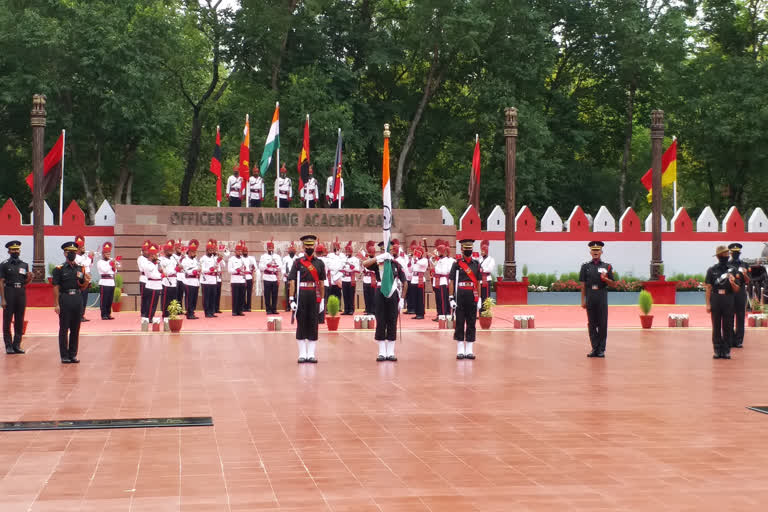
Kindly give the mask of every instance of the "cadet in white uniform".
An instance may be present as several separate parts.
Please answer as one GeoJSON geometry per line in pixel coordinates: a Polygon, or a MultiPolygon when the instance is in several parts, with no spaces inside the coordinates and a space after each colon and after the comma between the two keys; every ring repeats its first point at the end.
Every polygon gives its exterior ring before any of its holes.
{"type": "Polygon", "coordinates": [[[162,280],[163,278],[158,260],[158,246],[154,243],[150,245],[148,252],[148,259],[144,261],[141,271],[147,278],[147,282],[142,297],[142,303],[143,309],[147,316],[141,318],[141,331],[147,331],[149,327],[149,323],[159,323],[161,318],[153,319],[162,291],[162,280]]]}
{"type": "Polygon", "coordinates": [[[96,264],[96,270],[99,275],[101,320],[110,320],[114,319],[111,314],[111,308],[114,296],[115,282],[115,277],[117,270],[117,261],[111,258],[112,245],[111,242],[104,242],[102,249],[102,257],[96,264]]]}
{"type": "Polygon", "coordinates": [[[195,313],[198,297],[198,292],[200,284],[200,266],[196,256],[199,245],[199,243],[196,239],[190,240],[186,256],[182,261],[185,282],[186,314],[187,319],[193,320],[198,318],[195,313]]]}
{"type": "Polygon", "coordinates": [[[274,243],[270,241],[266,244],[267,253],[262,255],[259,261],[259,268],[262,274],[262,278],[264,287],[264,297],[265,309],[267,314],[277,314],[277,302],[279,279],[282,263],[280,256],[274,253],[274,243]]]}
{"type": "Polygon", "coordinates": [[[243,180],[241,176],[239,176],[239,170],[236,165],[233,169],[233,174],[227,179],[226,188],[226,194],[228,198],[230,207],[238,207],[242,206],[242,196],[244,192],[243,185],[243,180]]]}
{"type": "MultiPolygon", "coordinates": [[[[482,281],[481,282],[481,301],[485,301],[486,298],[490,297],[490,288],[493,277],[493,273],[496,269],[496,263],[493,257],[488,255],[489,245],[488,239],[481,242],[481,256],[479,260],[482,281]]],[[[483,304],[481,311],[485,309],[483,304]]]]}
{"type": "Polygon", "coordinates": [[[167,308],[171,301],[177,299],[177,276],[181,267],[174,258],[173,251],[174,244],[173,240],[168,240],[164,247],[164,254],[159,259],[159,263],[163,278],[162,282],[163,290],[161,305],[164,322],[164,330],[170,330],[168,319],[170,315],[167,308]]]}
{"type": "Polygon", "coordinates": [[[274,194],[278,208],[288,208],[292,199],[292,184],[291,180],[287,175],[287,170],[284,163],[280,170],[280,175],[275,181],[274,194]]]}
{"type": "Polygon", "coordinates": [[[216,296],[218,284],[217,280],[220,270],[218,258],[216,254],[216,242],[213,240],[208,240],[206,247],[206,254],[200,258],[201,277],[200,280],[202,288],[204,314],[206,318],[214,318],[216,311],[216,296]]]}
{"type": "Polygon", "coordinates": [[[344,193],[344,179],[340,177],[339,192],[339,197],[335,197],[333,191],[333,174],[327,178],[326,189],[326,200],[329,208],[339,208],[339,199],[341,200],[343,207],[344,193]]]}
{"type": "Polygon", "coordinates": [[[245,281],[246,263],[242,257],[242,246],[239,242],[235,249],[235,254],[229,257],[227,268],[230,275],[232,306],[232,316],[245,316],[243,311],[245,300],[245,291],[246,285],[245,281]]]}
{"type": "Polygon", "coordinates": [[[357,276],[361,269],[361,264],[360,259],[353,255],[352,241],[345,246],[345,259],[341,270],[342,274],[342,293],[344,301],[344,310],[343,315],[353,315],[355,308],[355,296],[357,276]]]}
{"type": "MultiPolygon", "coordinates": [[[[85,243],[84,236],[80,235],[75,237],[75,242],[78,247],[78,254],[75,260],[75,264],[83,266],[83,271],[90,279],[91,275],[91,267],[93,263],[92,259],[86,252],[84,247],[85,243]]],[[[87,287],[81,291],[82,302],[81,317],[81,322],[85,322],[90,321],[84,316],[86,309],[89,290],[87,287]]]]}
{"type": "Polygon", "coordinates": [[[308,180],[300,192],[300,197],[303,205],[309,208],[315,208],[317,200],[319,199],[319,191],[317,182],[313,175],[313,167],[311,164],[308,171],[309,175],[308,180]]]}
{"type": "Polygon", "coordinates": [[[292,241],[288,249],[288,255],[282,257],[282,261],[281,270],[283,275],[282,279],[284,284],[285,308],[286,312],[290,311],[289,299],[290,287],[288,281],[288,275],[290,272],[294,261],[300,257],[296,255],[294,243],[292,241]]]}
{"type": "Polygon", "coordinates": [[[248,183],[249,191],[249,196],[248,201],[250,207],[261,207],[263,199],[265,198],[265,186],[263,178],[260,175],[260,171],[257,165],[253,167],[252,174],[249,179],[248,183]]]}
{"type": "Polygon", "coordinates": [[[240,241],[243,262],[244,261],[245,266],[245,273],[246,285],[243,311],[248,312],[252,312],[252,298],[254,282],[254,275],[257,268],[257,263],[254,256],[249,256],[247,246],[243,240],[240,241]]]}

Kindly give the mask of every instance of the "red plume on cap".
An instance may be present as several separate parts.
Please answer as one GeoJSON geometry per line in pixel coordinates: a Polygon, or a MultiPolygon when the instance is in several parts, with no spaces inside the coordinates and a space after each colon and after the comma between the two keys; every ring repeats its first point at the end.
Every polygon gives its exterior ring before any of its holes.
{"type": "Polygon", "coordinates": [[[294,250],[295,252],[295,245],[293,241],[292,241],[288,247],[289,252],[290,250],[294,250]]]}
{"type": "Polygon", "coordinates": [[[337,250],[340,249],[340,244],[338,240],[338,237],[336,237],[336,239],[332,244],[332,246],[333,250],[337,250]]]}
{"type": "Polygon", "coordinates": [[[273,238],[271,238],[270,241],[267,242],[266,246],[267,250],[274,250],[274,245],[273,238]]]}
{"type": "Polygon", "coordinates": [[[216,249],[216,243],[214,240],[210,239],[207,241],[206,248],[207,249],[216,249]]]}
{"type": "Polygon", "coordinates": [[[484,240],[482,241],[481,242],[481,249],[484,248],[486,248],[486,250],[489,246],[489,242],[488,240],[484,240]]]}
{"type": "Polygon", "coordinates": [[[438,255],[442,256],[445,255],[446,250],[446,246],[443,244],[441,243],[436,247],[438,255]]]}
{"type": "Polygon", "coordinates": [[[353,250],[352,241],[350,241],[346,244],[345,249],[345,251],[352,252],[353,250]]]}
{"type": "Polygon", "coordinates": [[[188,250],[197,250],[199,246],[199,241],[195,239],[191,239],[188,246],[188,250]]]}
{"type": "Polygon", "coordinates": [[[155,245],[154,243],[149,246],[148,251],[151,254],[155,254],[158,252],[158,248],[156,244],[155,245]]]}
{"type": "Polygon", "coordinates": [[[324,254],[325,252],[325,246],[321,243],[319,243],[316,247],[316,253],[324,254]]]}
{"type": "Polygon", "coordinates": [[[105,242],[102,247],[102,252],[104,252],[111,251],[112,247],[112,246],[111,242],[105,242]]]}
{"type": "Polygon", "coordinates": [[[182,247],[182,242],[180,238],[179,240],[175,241],[174,246],[175,247],[182,247]]]}
{"type": "Polygon", "coordinates": [[[243,250],[243,246],[241,242],[238,242],[235,247],[235,251],[241,251],[243,250]]]}
{"type": "Polygon", "coordinates": [[[80,247],[84,246],[84,236],[82,235],[77,235],[75,238],[75,243],[80,247]]]}
{"type": "Polygon", "coordinates": [[[416,246],[413,251],[414,256],[420,259],[423,254],[423,250],[422,247],[418,246],[416,246]]]}
{"type": "Polygon", "coordinates": [[[147,249],[148,249],[151,244],[151,241],[148,239],[144,241],[142,245],[142,248],[146,250],[147,249]]]}
{"type": "Polygon", "coordinates": [[[164,250],[169,250],[169,251],[173,250],[174,245],[172,240],[168,240],[170,241],[167,241],[164,247],[164,250]]]}

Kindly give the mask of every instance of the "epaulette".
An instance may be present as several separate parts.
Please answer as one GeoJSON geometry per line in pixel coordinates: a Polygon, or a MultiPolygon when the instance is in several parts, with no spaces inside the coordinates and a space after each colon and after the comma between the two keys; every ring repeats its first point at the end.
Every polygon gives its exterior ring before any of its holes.
{"type": "Polygon", "coordinates": [[[54,268],[58,269],[61,269],[63,265],[59,265],[54,268]]]}

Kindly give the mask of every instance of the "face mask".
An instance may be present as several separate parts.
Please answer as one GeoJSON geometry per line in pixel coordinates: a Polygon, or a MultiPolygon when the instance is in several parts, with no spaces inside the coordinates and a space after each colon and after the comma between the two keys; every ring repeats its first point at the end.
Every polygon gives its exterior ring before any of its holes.
{"type": "Polygon", "coordinates": [[[305,251],[305,253],[307,257],[311,256],[314,252],[314,249],[312,248],[306,248],[305,251]]]}
{"type": "Polygon", "coordinates": [[[73,262],[76,258],[77,255],[73,252],[69,251],[71,252],[67,252],[66,257],[67,260],[71,262],[73,262]]]}
{"type": "Polygon", "coordinates": [[[465,250],[464,252],[463,250],[463,255],[466,257],[471,257],[472,253],[472,250],[465,250]]]}
{"type": "Polygon", "coordinates": [[[14,260],[20,259],[18,258],[20,257],[19,253],[10,253],[10,258],[14,260]]]}
{"type": "Polygon", "coordinates": [[[718,259],[721,264],[726,264],[728,261],[728,256],[718,256],[718,259]]]}
{"type": "Polygon", "coordinates": [[[294,251],[290,251],[289,254],[290,257],[294,257],[295,253],[294,251]]]}

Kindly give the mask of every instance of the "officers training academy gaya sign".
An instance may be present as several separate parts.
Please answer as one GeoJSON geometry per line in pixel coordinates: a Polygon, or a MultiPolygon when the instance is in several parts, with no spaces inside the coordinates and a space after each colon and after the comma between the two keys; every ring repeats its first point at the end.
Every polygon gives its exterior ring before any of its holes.
{"type": "MultiPolygon", "coordinates": [[[[258,226],[313,227],[350,228],[381,228],[383,224],[382,214],[303,213],[281,213],[221,212],[172,212],[170,216],[170,224],[180,226],[234,226],[239,227],[258,226]]],[[[392,219],[392,226],[396,225],[392,219]]]]}

